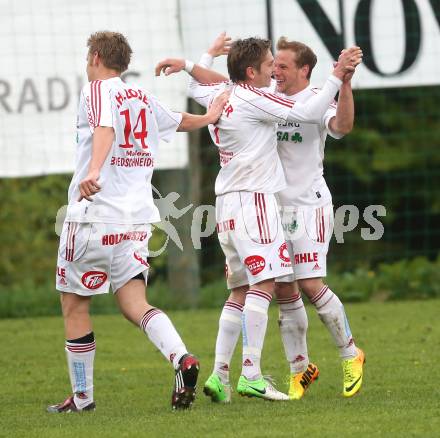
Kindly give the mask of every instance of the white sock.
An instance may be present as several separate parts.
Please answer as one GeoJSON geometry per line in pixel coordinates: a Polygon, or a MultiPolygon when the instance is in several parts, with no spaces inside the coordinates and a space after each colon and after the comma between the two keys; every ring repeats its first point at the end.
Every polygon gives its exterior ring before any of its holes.
{"type": "Polygon", "coordinates": [[[229,300],[225,302],[219,321],[219,326],[215,351],[215,362],[213,372],[218,375],[223,384],[229,383],[229,370],[231,359],[235,349],[241,330],[243,305],[229,300]]]}
{"type": "Polygon", "coordinates": [[[308,318],[300,293],[289,298],[277,299],[279,306],[279,326],[286,356],[290,366],[290,372],[296,374],[300,373],[306,370],[309,362],[306,337],[308,325],[308,318]]]}
{"type": "Polygon", "coordinates": [[[146,334],[150,340],[173,365],[176,370],[178,368],[180,358],[188,352],[182,340],[167,315],[157,308],[153,308],[146,312],[141,320],[140,327],[146,334]]]}
{"type": "Polygon", "coordinates": [[[346,359],[356,357],[357,351],[346,316],[343,305],[337,296],[325,285],[311,302],[316,308],[320,318],[330,332],[338,349],[339,349],[341,358],[346,359]]]}
{"type": "Polygon", "coordinates": [[[77,408],[81,409],[93,402],[93,367],[96,348],[95,342],[93,337],[93,341],[88,343],[79,343],[70,341],[66,341],[65,348],[67,358],[69,373],[72,389],[74,396],[74,402],[77,408]]]}
{"type": "Polygon", "coordinates": [[[255,289],[251,289],[247,292],[242,317],[243,356],[242,373],[247,379],[254,380],[262,376],[260,364],[261,352],[263,347],[265,335],[267,327],[268,315],[268,308],[272,297],[269,293],[255,289]]]}

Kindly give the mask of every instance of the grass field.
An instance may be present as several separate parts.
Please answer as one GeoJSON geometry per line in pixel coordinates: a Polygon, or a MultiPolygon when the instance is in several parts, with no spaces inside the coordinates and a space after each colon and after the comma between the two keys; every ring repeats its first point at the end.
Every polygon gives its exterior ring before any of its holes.
{"type": "MultiPolygon", "coordinates": [[[[2,389],[0,405],[0,437],[180,437],[184,436],[307,437],[349,437],[353,436],[384,437],[440,437],[440,399],[439,382],[440,345],[439,300],[436,301],[352,304],[346,307],[357,343],[366,351],[367,361],[362,392],[352,399],[343,399],[341,395],[341,368],[337,353],[327,332],[318,319],[313,309],[309,307],[309,350],[311,358],[319,366],[321,373],[319,381],[314,383],[304,399],[298,402],[272,403],[254,399],[241,398],[234,393],[231,405],[213,405],[200,391],[192,411],[172,412],[169,405],[173,376],[173,370],[142,334],[119,316],[96,316],[94,329],[97,340],[97,355],[95,361],[95,396],[98,411],[84,414],[52,415],[44,413],[45,405],[63,400],[69,391],[63,347],[62,321],[60,317],[0,320],[2,353],[0,357],[2,389]]],[[[190,349],[199,356],[202,366],[200,380],[201,385],[211,371],[219,310],[169,313],[190,349]]],[[[263,356],[263,371],[274,376],[280,389],[287,390],[286,377],[288,371],[276,323],[276,307],[272,306],[263,356]]],[[[234,356],[232,379],[236,383],[240,368],[240,347],[234,356]]]]}

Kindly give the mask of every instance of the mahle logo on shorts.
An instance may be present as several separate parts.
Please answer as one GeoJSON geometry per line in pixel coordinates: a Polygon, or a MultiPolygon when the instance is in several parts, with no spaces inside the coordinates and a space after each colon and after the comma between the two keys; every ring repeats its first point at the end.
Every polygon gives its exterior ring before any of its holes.
{"type": "Polygon", "coordinates": [[[81,279],[83,285],[87,288],[93,290],[97,289],[103,284],[104,284],[107,279],[107,275],[105,272],[97,271],[90,271],[83,274],[83,275],[81,279]]]}
{"type": "Polygon", "coordinates": [[[287,245],[285,241],[279,248],[279,250],[278,254],[280,259],[286,263],[290,264],[291,260],[287,249],[287,245]]]}
{"type": "Polygon", "coordinates": [[[254,255],[246,258],[244,261],[252,275],[256,275],[262,271],[263,271],[266,265],[265,259],[262,257],[258,255],[254,255]]]}

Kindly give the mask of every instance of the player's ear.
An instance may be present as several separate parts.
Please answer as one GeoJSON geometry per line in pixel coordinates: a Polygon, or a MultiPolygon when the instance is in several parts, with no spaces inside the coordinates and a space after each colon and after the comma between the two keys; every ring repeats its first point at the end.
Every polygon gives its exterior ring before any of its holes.
{"type": "Polygon", "coordinates": [[[304,77],[308,77],[309,72],[310,70],[310,66],[308,65],[304,65],[301,69],[303,73],[304,77]]]}
{"type": "Polygon", "coordinates": [[[97,66],[99,64],[100,60],[99,54],[96,50],[92,55],[92,65],[97,66]]]}
{"type": "Polygon", "coordinates": [[[255,75],[255,71],[253,67],[252,66],[248,66],[246,69],[246,77],[251,80],[254,79],[255,75]]]}

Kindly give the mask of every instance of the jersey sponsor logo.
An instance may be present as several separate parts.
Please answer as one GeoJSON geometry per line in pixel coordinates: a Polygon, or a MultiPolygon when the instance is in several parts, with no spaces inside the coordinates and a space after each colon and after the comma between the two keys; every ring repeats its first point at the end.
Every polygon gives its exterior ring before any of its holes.
{"type": "Polygon", "coordinates": [[[295,254],[294,259],[294,264],[296,265],[298,264],[318,262],[318,255],[317,251],[312,253],[305,253],[295,254]]]}
{"type": "Polygon", "coordinates": [[[234,153],[231,151],[227,151],[221,148],[218,149],[219,153],[220,162],[221,166],[226,165],[233,157],[234,153]]]}
{"type": "Polygon", "coordinates": [[[136,252],[133,253],[134,258],[140,262],[142,264],[148,268],[149,268],[149,265],[146,259],[144,258],[136,252]]]}
{"type": "Polygon", "coordinates": [[[65,268],[62,268],[57,266],[57,282],[58,284],[63,286],[67,286],[67,282],[65,276],[66,276],[66,272],[65,268]]]}
{"type": "Polygon", "coordinates": [[[216,228],[218,234],[229,231],[234,231],[235,229],[235,223],[234,219],[231,219],[227,220],[217,223],[216,228]]]}
{"type": "Polygon", "coordinates": [[[65,277],[66,273],[65,271],[65,268],[61,268],[57,266],[57,276],[62,277],[66,278],[65,277]]]}
{"type": "Polygon", "coordinates": [[[81,279],[83,285],[87,288],[93,290],[97,289],[104,284],[107,279],[107,275],[105,272],[97,271],[91,271],[84,273],[81,279]]]}
{"type": "Polygon", "coordinates": [[[147,238],[148,232],[135,232],[131,232],[114,234],[109,234],[102,236],[101,242],[103,246],[112,245],[116,245],[124,241],[130,240],[133,241],[143,241],[147,238]]]}
{"type": "Polygon", "coordinates": [[[125,157],[118,157],[112,156],[111,158],[110,165],[114,166],[125,167],[154,167],[154,162],[153,158],[149,157],[129,157],[131,158],[125,157]]]}
{"type": "Polygon", "coordinates": [[[278,254],[280,259],[286,263],[289,263],[290,265],[290,257],[287,249],[287,245],[285,241],[279,248],[278,254]]]}
{"type": "Polygon", "coordinates": [[[279,123],[278,126],[279,128],[283,128],[290,127],[290,128],[294,127],[299,128],[301,126],[298,122],[294,122],[286,121],[282,123],[279,123]]]}
{"type": "Polygon", "coordinates": [[[299,132],[296,132],[290,136],[288,132],[278,131],[277,134],[277,141],[281,142],[282,141],[291,141],[295,143],[302,143],[303,139],[303,138],[299,132]]]}
{"type": "Polygon", "coordinates": [[[265,259],[262,257],[258,255],[254,255],[252,256],[248,256],[244,261],[252,275],[256,275],[263,271],[266,265],[265,259]]]}

